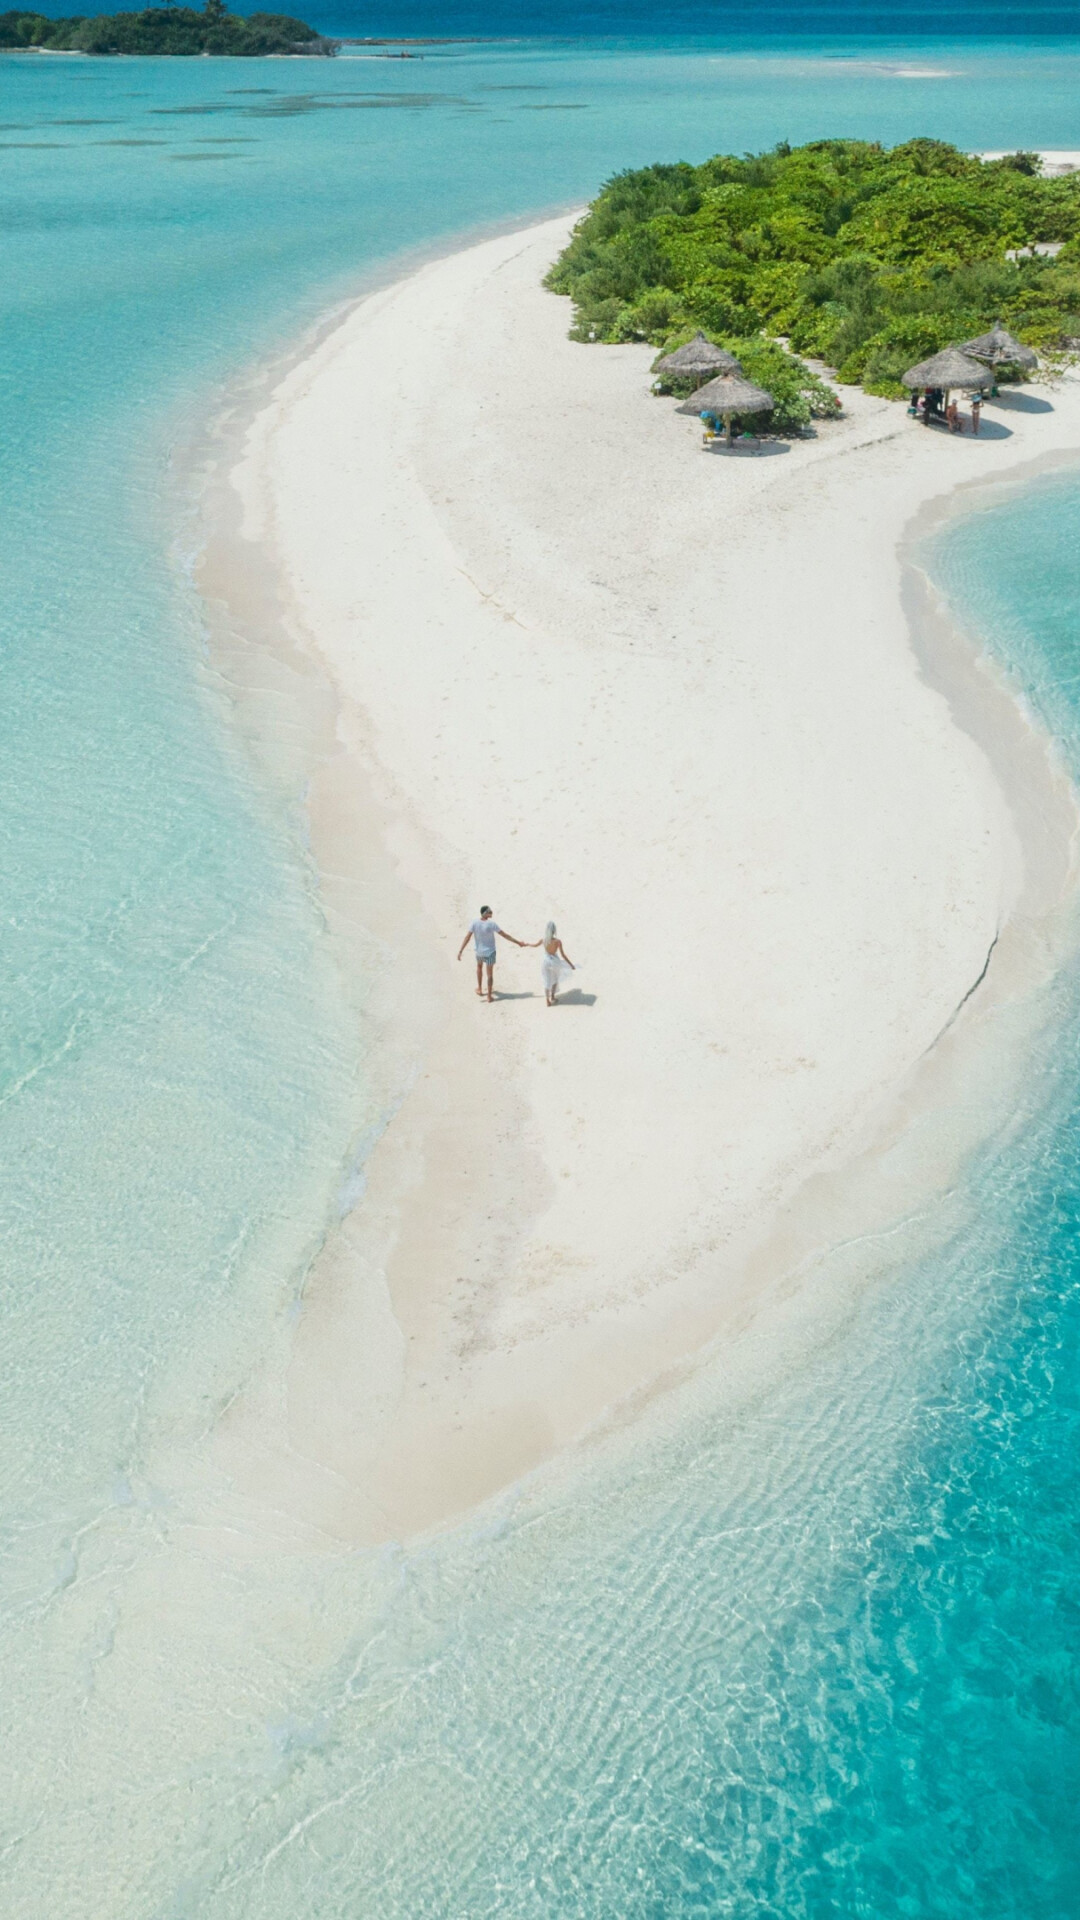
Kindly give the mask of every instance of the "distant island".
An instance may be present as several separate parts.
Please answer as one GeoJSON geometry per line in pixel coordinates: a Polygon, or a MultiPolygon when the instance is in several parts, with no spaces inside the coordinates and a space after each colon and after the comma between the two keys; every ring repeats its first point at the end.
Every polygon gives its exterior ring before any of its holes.
{"type": "Polygon", "coordinates": [[[278,14],[257,13],[244,17],[229,13],[221,0],[208,0],[201,10],[170,4],[135,12],[53,19],[33,12],[9,11],[0,14],[0,50],[34,50],[102,55],[231,56],[301,55],[334,56],[340,43],[323,36],[300,19],[278,14]]]}
{"type": "Polygon", "coordinates": [[[1080,345],[1080,174],[1046,179],[1038,154],[1018,152],[985,161],[938,140],[919,137],[892,148],[843,138],[751,155],[719,155],[701,165],[657,165],[618,174],[606,184],[548,277],[548,285],[576,302],[573,338],[586,341],[648,341],[668,351],[699,329],[736,354],[749,378],[798,403],[791,415],[818,411],[820,382],[783,351],[786,345],[838,369],[840,379],[884,396],[900,396],[902,371],[951,342],[980,334],[999,320],[1042,353],[1074,353],[1080,345]]]}

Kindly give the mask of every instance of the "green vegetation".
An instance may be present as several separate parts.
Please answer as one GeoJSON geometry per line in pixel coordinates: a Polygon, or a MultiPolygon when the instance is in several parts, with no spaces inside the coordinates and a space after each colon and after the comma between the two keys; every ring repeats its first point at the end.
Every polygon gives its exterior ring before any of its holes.
{"type": "Polygon", "coordinates": [[[777,428],[826,409],[823,384],[775,343],[779,339],[837,369],[842,380],[881,394],[899,396],[901,372],[943,346],[982,333],[999,319],[1023,341],[1050,354],[1080,346],[1080,175],[1043,179],[1035,155],[1019,153],[985,163],[941,142],[917,138],[891,149],[859,141],[832,140],[745,157],[718,156],[700,165],[658,165],[618,175],[604,187],[548,277],[549,287],[573,297],[576,309],[572,337],[585,341],[647,340],[669,351],[698,328],[739,356],[747,375],[778,395],[777,428]],[[1038,243],[1064,243],[1057,256],[1007,257],[1038,243]]]}
{"type": "Polygon", "coordinates": [[[15,11],[0,13],[0,49],[40,48],[56,51],[77,51],[90,54],[215,55],[256,56],[272,54],[333,54],[337,43],[325,39],[303,21],[279,14],[257,13],[244,17],[229,13],[221,0],[207,0],[202,11],[171,4],[139,11],[97,16],[53,19],[34,13],[15,11]]]}

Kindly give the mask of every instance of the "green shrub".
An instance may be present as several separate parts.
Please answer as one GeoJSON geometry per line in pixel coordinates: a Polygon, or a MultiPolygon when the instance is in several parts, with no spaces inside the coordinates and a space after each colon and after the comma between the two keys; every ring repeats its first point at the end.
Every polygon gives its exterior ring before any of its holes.
{"type": "Polygon", "coordinates": [[[1023,152],[985,163],[943,142],[917,138],[891,149],[858,140],[826,140],[749,156],[719,155],[701,165],[654,166],[618,175],[603,188],[548,277],[547,285],[575,301],[572,337],[583,341],[644,339],[659,346],[699,328],[742,357],[749,375],[783,394],[776,420],[804,426],[822,400],[809,401],[805,385],[789,390],[787,364],[772,361],[773,379],[751,372],[750,356],[771,344],[762,335],[787,337],[796,354],[810,354],[876,393],[899,394],[899,376],[913,362],[1002,321],[1037,349],[1062,350],[1080,331],[1080,174],[1047,181],[1039,174],[1037,157],[1023,152]],[[1039,240],[1066,243],[1058,257],[1006,258],[1039,240]]]}

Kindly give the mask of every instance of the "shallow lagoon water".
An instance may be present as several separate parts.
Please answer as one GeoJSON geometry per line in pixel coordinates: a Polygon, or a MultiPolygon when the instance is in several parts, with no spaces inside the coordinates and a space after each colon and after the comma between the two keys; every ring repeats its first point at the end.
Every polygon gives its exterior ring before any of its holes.
{"type": "MultiPolygon", "coordinates": [[[[533,1484],[437,1547],[375,1556],[224,1553],[191,1526],[187,1499],[208,1430],[274,1318],[286,1318],[368,1123],[362,1058],[305,859],[298,797],[263,779],[230,729],[228,695],[203,666],[202,612],[186,581],[174,456],[262,359],[284,351],[336,300],[457,237],[583,199],[617,166],[842,131],[889,139],[927,130],[981,147],[1074,145],[1078,55],[1069,47],[796,43],[762,54],[647,44],[458,48],[419,64],[1,59],[0,563],[4,1017],[0,1035],[0,1237],[4,1315],[2,1648],[10,1772],[0,1802],[0,1884],[12,1916],[570,1916],[1072,1916],[1077,1910],[1076,1502],[1069,1474],[1077,1430],[1077,982],[1062,978],[1022,1121],[982,1159],[934,1258],[866,1284],[771,1390],[732,1407],[709,1370],[623,1447],[533,1484]]],[[[1079,486],[1066,476],[958,522],[934,549],[934,570],[967,618],[1003,653],[1075,761],[1079,486]]]]}

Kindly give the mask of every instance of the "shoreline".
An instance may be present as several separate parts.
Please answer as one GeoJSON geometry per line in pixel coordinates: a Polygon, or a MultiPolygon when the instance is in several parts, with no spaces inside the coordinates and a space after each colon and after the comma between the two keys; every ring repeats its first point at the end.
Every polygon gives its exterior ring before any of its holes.
{"type": "MultiPolygon", "coordinates": [[[[997,751],[992,784],[970,763],[964,776],[994,817],[995,849],[937,1012],[950,1031],[913,1032],[868,1074],[848,1073],[854,1116],[819,1115],[808,1142],[780,1104],[789,1149],[740,1214],[736,1195],[694,1246],[665,1223],[650,1250],[653,1284],[618,1270],[629,1241],[613,1212],[611,1172],[596,1154],[582,1174],[552,1164],[552,1078],[522,1026],[490,1045],[475,1029],[465,981],[446,966],[444,920],[491,884],[463,870],[459,822],[419,803],[380,733],[379,698],[393,702],[399,740],[408,729],[407,688],[383,675],[369,704],[348,681],[348,649],[328,647],[309,603],[310,565],[294,527],[284,556],[280,522],[289,464],[266,450],[385,308],[435,274],[443,282],[436,335],[451,335],[445,284],[494,249],[500,273],[566,224],[550,221],[440,258],[333,319],[258,408],[240,478],[246,522],[210,540],[199,584],[228,614],[216,623],[215,659],[235,692],[309,706],[285,776],[295,787],[306,768],[310,843],[329,929],[365,990],[360,1019],[370,1073],[371,1150],[359,1194],[310,1275],[299,1321],[218,1429],[216,1460],[236,1489],[333,1541],[374,1543],[445,1524],[700,1362],[702,1353],[778,1308],[794,1270],[835,1241],[881,1228],[933,1194],[1007,1112],[1009,1076],[977,1059],[981,1025],[1008,1008],[1015,1059],[1070,912],[1076,811],[1071,789],[998,673],[958,635],[942,686],[944,617],[917,670],[952,707],[953,757],[997,751]],[[573,1240],[549,1243],[555,1271],[538,1274],[538,1223],[560,1208],[580,1232],[576,1288],[573,1240]],[[461,1277],[462,1250],[480,1247],[486,1273],[461,1277]],[[500,1294],[499,1275],[525,1271],[527,1284],[500,1294]],[[576,1217],[565,1190],[585,1186],[576,1217]],[[425,1381],[444,1369],[441,1393],[425,1381]]],[[[404,529],[469,603],[453,617],[522,632],[544,631],[565,673],[567,608],[547,604],[543,553],[520,576],[505,527],[492,540],[471,497],[404,529]]],[[[799,503],[801,470],[859,454],[858,493],[897,457],[896,408],[856,397],[850,419],[778,460],[729,467],[744,544],[799,503]]],[[[649,350],[562,346],[570,304],[541,293],[563,319],[557,356],[600,357],[646,394],[648,429],[671,433],[668,403],[647,396],[649,350]]],[[[469,427],[450,413],[433,457],[421,438],[383,448],[399,469],[410,459],[430,507],[449,483],[438,449],[466,446],[469,427]]],[[[650,637],[608,587],[623,671],[634,653],[653,701],[663,692],[646,656],[650,637]]],[[[552,674],[539,691],[524,653],[501,720],[529,738],[531,700],[550,699],[552,674]]],[[[691,686],[702,668],[678,620],[698,616],[685,595],[661,669],[691,686]]],[[[710,487],[723,469],[696,449],[696,422],[673,428],[687,486],[710,487]]],[[[919,594],[907,513],[887,529],[909,611],[919,594]]],[[[964,480],[951,477],[915,511],[951,515],[964,480]]],[[[602,966],[582,974],[597,1000],[566,1015],[580,1023],[600,1009],[608,980],[602,966]]],[[[559,1060],[556,1084],[584,1105],[572,1046],[559,1060]]],[[[623,1130],[622,1146],[649,1148],[646,1100],[623,1130]]],[[[636,1097],[623,1069],[588,1118],[636,1097]]],[[[469,753],[468,701],[448,725],[455,751],[469,753]]],[[[465,369],[460,386],[482,413],[495,410],[465,369]]],[[[478,453],[489,482],[498,450],[494,431],[478,453]]],[[[602,402],[581,433],[603,436],[609,415],[602,402]]],[[[949,800],[972,833],[972,793],[949,800]]],[[[717,1101],[719,1082],[700,1091],[699,1124],[717,1101]]],[[[647,888],[658,878],[653,853],[641,861],[647,888]]],[[[265,743],[271,764],[281,745],[272,723],[265,743]]],[[[931,613],[922,605],[913,631],[925,635],[931,613]]]]}

